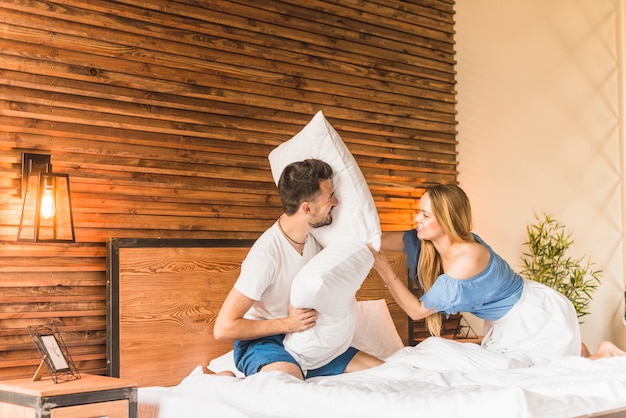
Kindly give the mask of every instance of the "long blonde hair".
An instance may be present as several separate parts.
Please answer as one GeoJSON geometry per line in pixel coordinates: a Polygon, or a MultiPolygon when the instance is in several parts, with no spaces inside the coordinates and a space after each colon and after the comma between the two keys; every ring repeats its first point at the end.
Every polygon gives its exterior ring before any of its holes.
{"type": "MultiPolygon", "coordinates": [[[[471,208],[469,200],[464,191],[459,186],[446,184],[429,186],[424,193],[430,197],[433,214],[444,232],[454,242],[470,242],[475,241],[471,232],[471,208]]],[[[427,240],[422,240],[420,255],[418,263],[418,275],[421,288],[426,292],[431,288],[438,276],[443,273],[443,269],[440,255],[436,250],[432,242],[427,240]]],[[[442,325],[442,314],[434,313],[426,318],[426,322],[431,335],[440,336],[442,325]]]]}

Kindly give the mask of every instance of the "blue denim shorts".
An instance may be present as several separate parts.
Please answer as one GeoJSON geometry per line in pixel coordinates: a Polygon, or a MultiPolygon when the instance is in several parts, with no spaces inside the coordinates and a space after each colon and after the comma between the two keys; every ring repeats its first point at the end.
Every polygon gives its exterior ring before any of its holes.
{"type": "MultiPolygon", "coordinates": [[[[283,340],[286,334],[280,334],[252,340],[234,340],[234,359],[237,369],[247,376],[257,373],[262,367],[268,364],[278,362],[290,362],[299,366],[298,362],[288,353],[284,347],[283,340]]],[[[357,349],[349,347],[345,352],[327,364],[319,368],[312,370],[308,370],[305,378],[335,375],[343,373],[348,364],[357,353],[357,349]]]]}

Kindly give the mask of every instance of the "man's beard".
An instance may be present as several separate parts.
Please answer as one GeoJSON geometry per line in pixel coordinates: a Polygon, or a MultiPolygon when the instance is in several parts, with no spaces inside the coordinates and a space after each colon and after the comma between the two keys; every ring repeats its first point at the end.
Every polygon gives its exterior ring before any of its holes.
{"type": "Polygon", "coordinates": [[[311,227],[313,228],[317,228],[329,225],[331,224],[333,219],[332,218],[331,214],[328,214],[325,218],[310,224],[311,227]]]}

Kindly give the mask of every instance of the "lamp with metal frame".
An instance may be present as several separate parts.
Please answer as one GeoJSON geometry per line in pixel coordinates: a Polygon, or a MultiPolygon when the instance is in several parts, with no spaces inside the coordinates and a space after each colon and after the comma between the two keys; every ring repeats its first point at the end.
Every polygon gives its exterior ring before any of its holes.
{"type": "Polygon", "coordinates": [[[56,243],[74,243],[75,239],[73,219],[70,196],[69,175],[65,174],[52,173],[52,166],[50,162],[50,155],[22,153],[22,188],[23,204],[17,241],[56,243]]]}

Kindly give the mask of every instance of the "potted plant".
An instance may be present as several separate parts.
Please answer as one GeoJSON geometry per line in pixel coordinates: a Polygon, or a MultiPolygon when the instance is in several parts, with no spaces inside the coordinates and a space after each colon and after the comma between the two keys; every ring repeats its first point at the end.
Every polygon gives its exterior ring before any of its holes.
{"type": "Polygon", "coordinates": [[[579,318],[589,314],[588,306],[592,298],[592,293],[598,288],[603,271],[593,269],[594,264],[589,257],[582,257],[574,259],[566,253],[574,243],[571,232],[565,230],[565,226],[548,214],[544,214],[542,219],[535,213],[536,223],[527,226],[528,241],[523,244],[527,246],[528,252],[523,254],[522,258],[523,268],[521,275],[528,279],[534,280],[544,284],[558,291],[564,295],[572,302],[579,318]]]}

